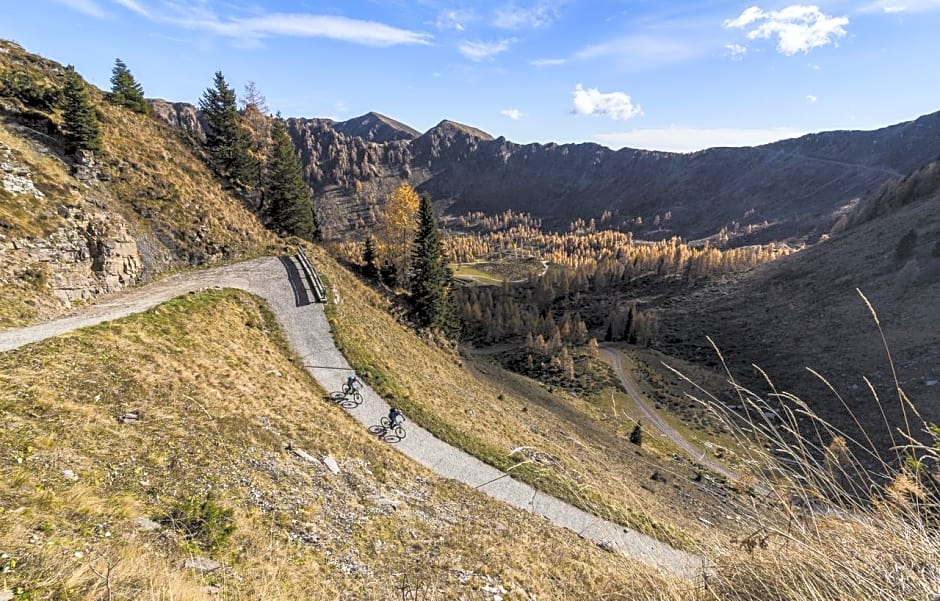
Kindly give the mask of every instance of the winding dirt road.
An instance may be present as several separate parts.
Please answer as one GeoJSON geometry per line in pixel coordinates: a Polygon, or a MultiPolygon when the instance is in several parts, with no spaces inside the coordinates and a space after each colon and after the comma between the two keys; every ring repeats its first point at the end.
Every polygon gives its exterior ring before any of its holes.
{"type": "Polygon", "coordinates": [[[622,386],[644,414],[648,422],[658,431],[678,447],[684,450],[689,457],[694,461],[701,464],[710,470],[731,480],[737,479],[737,475],[731,470],[710,458],[707,454],[688,441],[677,431],[662,419],[651,405],[639,392],[623,371],[621,354],[618,350],[604,347],[600,349],[610,358],[615,371],[620,380],[622,386]]]}
{"type": "MultiPolygon", "coordinates": [[[[295,259],[267,257],[223,267],[171,276],[159,282],[109,297],[73,316],[29,327],[0,332],[0,353],[80,328],[142,312],[179,295],[212,287],[239,288],[263,298],[279,322],[289,343],[314,378],[328,391],[339,391],[345,379],[353,370],[335,345],[323,305],[311,302],[312,295],[306,287],[295,259]]],[[[675,549],[655,539],[590,514],[514,479],[507,474],[444,442],[410,422],[407,437],[394,445],[398,450],[443,477],[456,480],[516,507],[544,517],[553,523],[645,563],[685,578],[695,578],[701,558],[675,549]]],[[[388,404],[369,387],[362,389],[363,403],[348,412],[366,427],[374,426],[389,410],[388,404]]]]}

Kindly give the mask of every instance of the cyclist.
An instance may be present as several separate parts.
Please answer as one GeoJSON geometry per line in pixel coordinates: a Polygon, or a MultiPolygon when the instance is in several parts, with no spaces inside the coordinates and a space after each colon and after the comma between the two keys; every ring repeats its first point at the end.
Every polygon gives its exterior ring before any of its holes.
{"type": "Polygon", "coordinates": [[[405,416],[400,410],[395,407],[391,407],[388,416],[390,424],[390,427],[400,426],[405,420],[405,416]]]}
{"type": "Polygon", "coordinates": [[[361,387],[361,382],[355,374],[350,374],[347,379],[346,384],[347,393],[351,394],[361,387]]]}

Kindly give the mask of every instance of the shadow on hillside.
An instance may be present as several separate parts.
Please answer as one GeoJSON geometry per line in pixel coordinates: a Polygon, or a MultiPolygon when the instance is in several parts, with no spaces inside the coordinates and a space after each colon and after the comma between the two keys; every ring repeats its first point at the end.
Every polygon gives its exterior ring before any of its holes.
{"type": "Polygon", "coordinates": [[[279,258],[287,273],[289,281],[293,291],[295,300],[295,306],[299,307],[307,305],[312,302],[307,290],[302,276],[293,258],[287,256],[283,256],[279,258]]]}

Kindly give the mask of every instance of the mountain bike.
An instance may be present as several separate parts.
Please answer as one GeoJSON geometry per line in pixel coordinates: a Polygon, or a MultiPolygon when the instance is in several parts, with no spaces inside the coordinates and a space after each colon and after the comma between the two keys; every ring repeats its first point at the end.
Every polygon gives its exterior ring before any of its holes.
{"type": "Polygon", "coordinates": [[[383,416],[380,421],[381,426],[384,428],[385,433],[390,433],[395,435],[399,439],[404,439],[406,435],[405,431],[401,424],[397,424],[393,425],[388,417],[389,416],[383,416]]]}
{"type": "Polygon", "coordinates": [[[347,397],[351,396],[354,401],[358,404],[362,402],[362,397],[358,387],[355,386],[351,387],[347,384],[343,384],[342,389],[343,395],[347,397]]]}

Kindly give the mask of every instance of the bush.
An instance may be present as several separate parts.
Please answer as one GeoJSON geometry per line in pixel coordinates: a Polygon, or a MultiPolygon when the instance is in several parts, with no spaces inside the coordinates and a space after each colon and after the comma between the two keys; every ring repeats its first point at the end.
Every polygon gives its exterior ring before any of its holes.
{"type": "Polygon", "coordinates": [[[51,111],[61,106],[63,102],[62,90],[44,85],[29,73],[20,71],[8,71],[0,74],[0,96],[4,96],[16,98],[23,102],[27,106],[44,111],[51,111]]]}
{"type": "Polygon", "coordinates": [[[173,528],[182,533],[187,540],[207,551],[213,552],[222,548],[236,529],[233,517],[235,512],[231,509],[223,507],[216,502],[214,495],[210,493],[203,498],[192,497],[173,506],[167,515],[159,520],[162,524],[173,528]]]}

